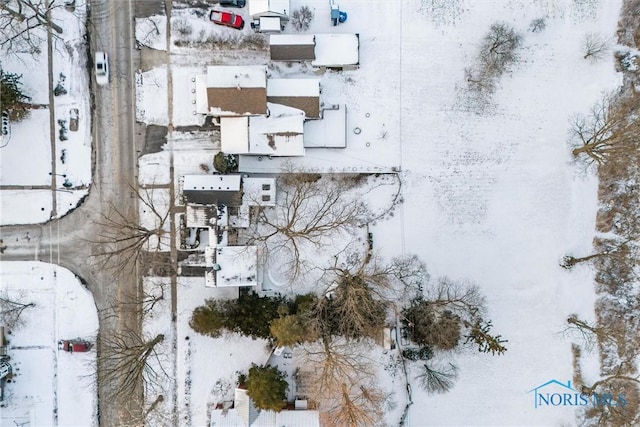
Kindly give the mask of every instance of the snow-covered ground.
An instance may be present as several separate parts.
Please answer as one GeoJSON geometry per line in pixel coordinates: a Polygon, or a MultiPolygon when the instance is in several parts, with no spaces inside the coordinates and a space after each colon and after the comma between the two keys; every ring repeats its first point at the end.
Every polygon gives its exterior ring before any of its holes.
{"type": "MultiPolygon", "coordinates": [[[[21,74],[24,92],[32,98],[31,103],[44,107],[31,110],[29,117],[18,123],[11,123],[11,137],[0,149],[0,186],[21,186],[20,188],[0,190],[0,224],[27,224],[44,222],[52,218],[53,196],[57,200],[55,217],[60,217],[76,206],[87,193],[91,180],[91,128],[85,32],[86,6],[83,1],[76,1],[75,12],[71,13],[62,7],[52,9],[52,20],[65,29],[58,39],[54,41],[53,58],[53,87],[60,83],[68,93],[54,97],[55,153],[52,153],[49,99],[49,81],[46,43],[42,47],[42,53],[32,56],[25,53],[2,55],[2,69],[7,72],[21,74]],[[56,164],[56,190],[43,191],[52,181],[52,161],[56,164]],[[78,109],[78,130],[70,130],[71,111],[78,109]],[[60,139],[61,119],[66,127],[66,140],[60,139]],[[24,203],[24,199],[29,199],[30,203],[24,203]]],[[[32,31],[41,31],[44,37],[45,31],[41,28],[32,31]]]]}
{"type": "MultiPolygon", "coordinates": [[[[530,390],[553,379],[566,383],[573,375],[570,340],[561,334],[569,313],[593,319],[593,273],[587,269],[563,270],[557,264],[565,253],[590,253],[597,207],[597,179],[572,160],[567,144],[570,117],[589,108],[602,93],[616,88],[622,79],[614,72],[613,58],[593,63],[583,59],[582,44],[586,34],[593,31],[614,38],[621,1],[441,1],[409,0],[398,2],[351,0],[340,5],[348,14],[347,23],[331,27],[327,0],[290,1],[292,10],[306,3],[316,14],[308,33],[360,33],[360,67],[354,71],[321,73],[322,102],[347,105],[348,147],[337,156],[309,150],[303,165],[315,169],[356,167],[362,171],[401,167],[405,201],[395,216],[372,226],[376,250],[386,257],[415,253],[428,264],[431,276],[474,281],[484,293],[495,332],[509,340],[504,356],[491,356],[469,349],[438,356],[459,365],[459,378],[451,393],[428,396],[414,380],[415,370],[409,369],[413,402],[408,414],[408,425],[574,425],[576,407],[535,408],[530,390]],[[481,39],[496,20],[510,24],[524,36],[519,62],[499,80],[497,91],[484,109],[469,104],[465,88],[464,68],[472,65],[481,39]],[[546,17],[546,29],[534,33],[528,28],[533,19],[546,17]]],[[[213,295],[200,278],[181,281],[178,290],[177,403],[183,423],[198,425],[206,423],[207,406],[219,399],[220,382],[234,382],[234,372],[264,358],[264,342],[230,338],[213,340],[193,333],[187,325],[191,310],[213,295]]],[[[247,63],[252,54],[231,52],[226,63],[222,55],[204,52],[189,63],[188,48],[172,58],[174,125],[198,124],[200,119],[193,114],[192,74],[204,72],[206,65],[247,63]]],[[[385,388],[395,389],[396,410],[390,410],[386,422],[395,425],[406,400],[397,362],[389,358],[381,372],[397,373],[380,379],[385,388]]],[[[140,176],[144,182],[171,180],[162,169],[170,157],[163,152],[142,157],[140,176]]],[[[176,168],[198,174],[197,148],[175,153],[176,168]]],[[[269,71],[272,77],[316,76],[309,67],[271,65],[269,71]]],[[[583,367],[583,376],[593,380],[598,373],[594,353],[583,367]]],[[[217,139],[211,140],[206,157],[216,153],[217,139]]],[[[180,19],[207,19],[182,11],[180,19]]]]}
{"type": "Polygon", "coordinates": [[[70,271],[54,265],[37,262],[1,262],[0,267],[0,296],[35,306],[24,309],[19,325],[5,331],[8,342],[7,352],[13,369],[13,375],[5,385],[5,398],[0,407],[0,425],[31,425],[90,426],[97,425],[97,399],[95,389],[96,349],[83,353],[68,353],[57,349],[57,340],[81,338],[95,344],[98,325],[97,311],[91,294],[70,271]]]}

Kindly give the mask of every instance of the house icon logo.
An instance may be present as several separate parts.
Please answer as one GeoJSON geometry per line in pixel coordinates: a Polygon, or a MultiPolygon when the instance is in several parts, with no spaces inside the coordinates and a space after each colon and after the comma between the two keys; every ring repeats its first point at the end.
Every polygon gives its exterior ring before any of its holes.
{"type": "Polygon", "coordinates": [[[627,404],[626,393],[621,393],[614,395],[611,393],[593,393],[589,394],[583,393],[575,389],[571,385],[571,381],[564,383],[555,379],[552,379],[526,392],[526,394],[533,394],[534,398],[534,408],[547,407],[564,407],[568,406],[581,407],[592,405],[595,406],[618,406],[623,407],[627,404]]]}

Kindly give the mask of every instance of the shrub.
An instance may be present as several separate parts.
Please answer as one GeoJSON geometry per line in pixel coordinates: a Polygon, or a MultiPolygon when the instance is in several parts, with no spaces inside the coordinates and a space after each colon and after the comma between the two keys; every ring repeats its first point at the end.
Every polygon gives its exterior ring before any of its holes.
{"type": "Polygon", "coordinates": [[[290,22],[294,31],[300,32],[308,30],[311,22],[313,19],[314,15],[308,6],[304,5],[299,8],[293,11],[290,18],[290,22]]]}

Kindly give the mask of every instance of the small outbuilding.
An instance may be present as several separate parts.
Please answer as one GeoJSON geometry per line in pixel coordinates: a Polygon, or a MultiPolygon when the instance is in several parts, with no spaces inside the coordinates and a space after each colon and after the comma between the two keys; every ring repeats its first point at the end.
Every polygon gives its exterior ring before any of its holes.
{"type": "Polygon", "coordinates": [[[249,13],[253,21],[251,26],[258,31],[265,33],[279,33],[289,20],[290,12],[290,0],[249,0],[249,13]]]}

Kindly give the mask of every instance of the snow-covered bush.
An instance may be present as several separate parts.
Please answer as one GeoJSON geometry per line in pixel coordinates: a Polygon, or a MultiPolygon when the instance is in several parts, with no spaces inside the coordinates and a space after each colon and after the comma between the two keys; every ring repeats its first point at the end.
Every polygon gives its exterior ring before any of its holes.
{"type": "Polygon", "coordinates": [[[629,51],[622,55],[619,59],[621,65],[624,70],[632,72],[636,72],[640,69],[639,65],[640,61],[640,53],[636,52],[636,53],[629,51]]]}
{"type": "Polygon", "coordinates": [[[191,35],[193,30],[190,24],[184,19],[177,19],[172,22],[172,30],[176,31],[180,35],[184,37],[191,35]]]}

